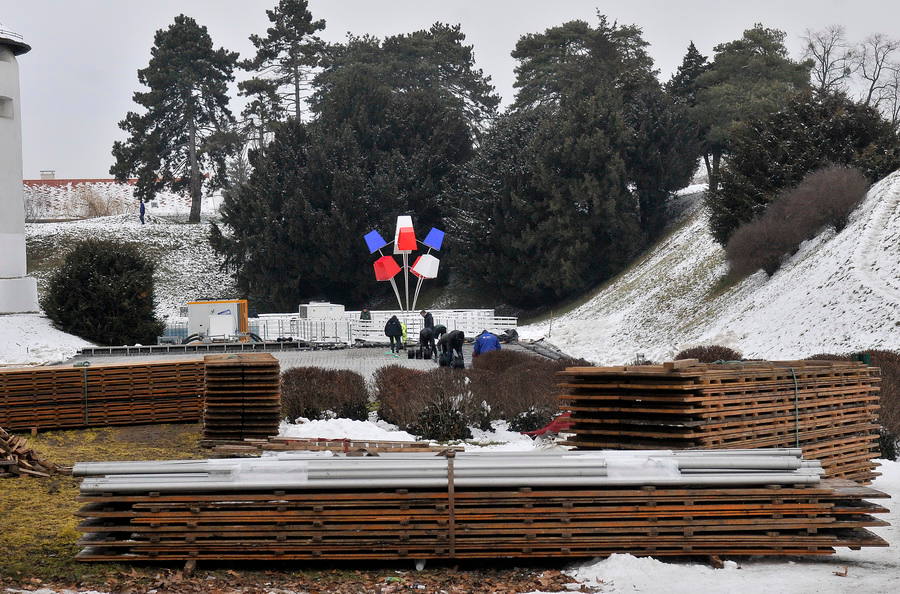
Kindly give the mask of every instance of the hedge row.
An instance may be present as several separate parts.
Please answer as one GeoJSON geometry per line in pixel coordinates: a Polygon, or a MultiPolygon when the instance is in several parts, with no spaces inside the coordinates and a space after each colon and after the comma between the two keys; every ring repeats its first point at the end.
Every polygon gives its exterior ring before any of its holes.
{"type": "Polygon", "coordinates": [[[339,371],[308,367],[290,369],[282,374],[282,415],[290,420],[302,417],[313,419],[340,417],[362,420],[367,418],[370,403],[377,403],[379,416],[405,430],[428,439],[442,441],[471,438],[470,426],[489,430],[492,420],[507,419],[512,430],[530,431],[548,424],[558,411],[556,373],[572,365],[590,365],[588,361],[568,359],[553,361],[524,353],[509,351],[495,351],[476,357],[472,368],[464,370],[441,368],[425,371],[390,365],[377,370],[368,389],[362,376],[352,371],[339,371]]]}

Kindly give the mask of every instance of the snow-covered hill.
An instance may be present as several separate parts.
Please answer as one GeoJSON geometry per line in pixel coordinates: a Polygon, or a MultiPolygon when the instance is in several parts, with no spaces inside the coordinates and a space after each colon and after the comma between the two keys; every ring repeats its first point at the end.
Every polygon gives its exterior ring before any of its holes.
{"type": "Polygon", "coordinates": [[[38,278],[38,288],[41,293],[48,277],[61,263],[64,256],[78,241],[92,237],[118,240],[135,244],[156,262],[156,312],[163,318],[178,316],[178,309],[188,301],[206,297],[231,298],[239,296],[232,278],[220,270],[221,261],[208,242],[210,223],[187,224],[160,217],[150,216],[145,225],[141,225],[135,216],[120,215],[57,223],[38,223],[26,224],[26,235],[29,263],[29,274],[38,278]]]}
{"type": "Polygon", "coordinates": [[[544,337],[570,354],[602,364],[620,364],[633,361],[639,353],[654,361],[667,360],[683,348],[700,344],[719,344],[732,347],[753,358],[792,359],[824,352],[845,352],[866,348],[900,349],[900,171],[875,184],[839,235],[828,229],[806,243],[770,279],[761,271],[728,288],[721,288],[727,269],[724,252],[707,231],[708,213],[697,195],[680,224],[639,261],[584,304],[553,320],[521,328],[522,337],[535,339],[544,337]]]}

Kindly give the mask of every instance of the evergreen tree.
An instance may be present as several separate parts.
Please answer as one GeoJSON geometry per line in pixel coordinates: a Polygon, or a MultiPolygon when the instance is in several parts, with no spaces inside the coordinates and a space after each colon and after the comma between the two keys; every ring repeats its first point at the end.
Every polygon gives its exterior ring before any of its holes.
{"type": "Polygon", "coordinates": [[[115,141],[112,151],[115,161],[109,172],[122,182],[135,173],[138,179],[135,192],[139,200],[148,201],[166,186],[177,192],[187,189],[191,198],[190,222],[199,222],[200,206],[205,174],[211,172],[210,185],[224,184],[225,158],[235,148],[236,138],[231,129],[234,119],[228,107],[227,83],[233,80],[232,72],[239,56],[222,48],[215,50],[207,30],[190,17],[179,15],[168,29],[156,31],[149,66],[138,71],[139,82],[150,90],[134,92],[133,101],[147,110],[142,114],[129,112],[118,126],[130,135],[126,141],[115,141]]]}
{"type": "Polygon", "coordinates": [[[891,125],[873,108],[856,103],[842,93],[818,93],[806,92],[794,97],[777,112],[756,116],[738,126],[732,134],[731,157],[723,170],[721,188],[709,195],[708,202],[711,213],[711,231],[719,243],[725,245],[735,229],[762,213],[781,191],[796,186],[810,172],[829,165],[847,165],[859,168],[873,182],[900,167],[900,142],[891,125]]]}
{"type": "Polygon", "coordinates": [[[633,185],[639,207],[641,228],[647,239],[652,239],[662,232],[668,220],[668,204],[675,190],[687,186],[696,169],[701,152],[700,128],[689,116],[688,108],[657,86],[647,86],[625,106],[625,117],[631,130],[630,140],[625,155],[628,179],[633,185]]]}
{"type": "Polygon", "coordinates": [[[241,82],[238,86],[242,95],[248,97],[249,101],[241,113],[243,119],[241,130],[245,145],[249,143],[258,149],[263,147],[274,128],[285,117],[285,110],[278,92],[277,84],[273,81],[259,78],[255,78],[241,82]]]}
{"type": "Polygon", "coordinates": [[[155,343],[165,327],[154,315],[154,266],[135,245],[106,240],[90,239],[80,243],[66,256],[63,265],[54,272],[48,281],[47,290],[41,301],[42,309],[63,330],[102,345],[122,345],[155,343]]]}
{"type": "Polygon", "coordinates": [[[484,120],[492,118],[498,101],[487,78],[474,68],[474,60],[459,28],[436,24],[431,29],[384,39],[350,37],[347,43],[329,47],[311,103],[315,117],[304,127],[293,124],[277,129],[272,145],[250,158],[254,170],[249,183],[228,193],[223,210],[224,230],[214,229],[212,242],[232,266],[242,287],[268,307],[294,307],[300,298],[323,297],[362,306],[377,286],[371,275],[371,259],[361,239],[370,229],[392,230],[398,214],[413,214],[418,229],[445,228],[451,192],[460,185],[463,165],[471,158],[474,138],[484,120]]]}
{"type": "Polygon", "coordinates": [[[701,75],[705,73],[709,68],[708,58],[700,53],[691,40],[681,65],[666,85],[667,92],[679,103],[688,107],[694,107],[697,101],[698,81],[701,75]]]}
{"type": "Polygon", "coordinates": [[[244,69],[261,75],[239,85],[243,94],[266,101],[265,113],[278,114],[287,106],[297,120],[301,118],[304,91],[308,87],[311,72],[317,66],[324,43],[314,35],[325,28],[325,20],[314,20],[309,10],[307,0],[280,0],[274,9],[265,11],[272,26],[268,28],[266,36],[251,35],[250,40],[258,52],[253,58],[242,63],[244,69]]]}
{"type": "Polygon", "coordinates": [[[634,200],[628,191],[623,153],[628,131],[613,90],[598,89],[590,98],[565,99],[559,108],[547,105],[515,112],[503,117],[487,136],[469,170],[469,181],[461,215],[457,218],[465,248],[468,274],[494,286],[503,298],[516,305],[533,306],[558,300],[585,290],[618,271],[628,262],[641,242],[634,200]]]}
{"type": "Polygon", "coordinates": [[[709,187],[712,192],[717,188],[722,157],[730,149],[730,134],[736,125],[747,119],[776,111],[797,91],[808,88],[811,62],[795,62],[789,58],[784,44],[785,32],[756,24],[753,28],[746,30],[740,39],[716,46],[714,59],[708,70],[701,74],[697,82],[699,86],[696,98],[695,117],[704,130],[704,158],[709,178],[709,187]]]}
{"type": "Polygon", "coordinates": [[[648,44],[642,37],[642,30],[635,26],[621,26],[614,22],[610,24],[606,16],[598,13],[598,24],[594,28],[582,20],[571,21],[539,33],[523,35],[511,55],[519,62],[515,69],[517,94],[514,107],[522,108],[548,104],[558,104],[565,95],[590,95],[600,86],[613,88],[626,98],[633,96],[640,88],[656,82],[652,59],[646,51],[648,44]]]}

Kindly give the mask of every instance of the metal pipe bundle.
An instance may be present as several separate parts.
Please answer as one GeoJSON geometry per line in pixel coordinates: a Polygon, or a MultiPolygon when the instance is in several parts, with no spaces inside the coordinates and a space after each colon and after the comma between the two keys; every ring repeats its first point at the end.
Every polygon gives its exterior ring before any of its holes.
{"type": "MultiPolygon", "coordinates": [[[[453,483],[459,487],[602,486],[773,484],[817,483],[821,474],[821,466],[815,461],[802,461],[796,450],[760,450],[732,454],[728,451],[692,452],[657,451],[645,452],[571,452],[531,456],[503,453],[458,453],[453,462],[453,483]]],[[[141,492],[236,491],[266,489],[379,488],[447,488],[449,460],[429,454],[394,454],[381,457],[356,457],[292,454],[255,459],[238,458],[196,461],[98,463],[78,463],[73,470],[74,475],[87,477],[82,485],[82,492],[141,492]]]]}

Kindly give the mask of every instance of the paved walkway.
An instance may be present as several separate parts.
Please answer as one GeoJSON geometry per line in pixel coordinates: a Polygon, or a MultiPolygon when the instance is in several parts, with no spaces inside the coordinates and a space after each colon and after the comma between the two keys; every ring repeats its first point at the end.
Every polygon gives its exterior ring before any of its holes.
{"type": "MultiPolygon", "coordinates": [[[[405,351],[400,353],[400,357],[393,357],[387,347],[363,347],[332,350],[274,352],[270,353],[279,360],[282,371],[295,367],[310,366],[331,369],[346,369],[358,372],[366,379],[371,379],[377,369],[389,365],[398,365],[415,369],[428,370],[437,367],[437,362],[433,360],[408,359],[405,351]]],[[[159,355],[114,356],[76,357],[70,363],[87,360],[96,365],[115,363],[149,361],[162,359],[197,358],[198,354],[187,354],[181,355],[165,354],[159,355]]],[[[465,344],[463,350],[467,366],[471,365],[472,357],[472,344],[465,344]]],[[[502,349],[531,352],[513,343],[512,345],[503,345],[502,349]]]]}

